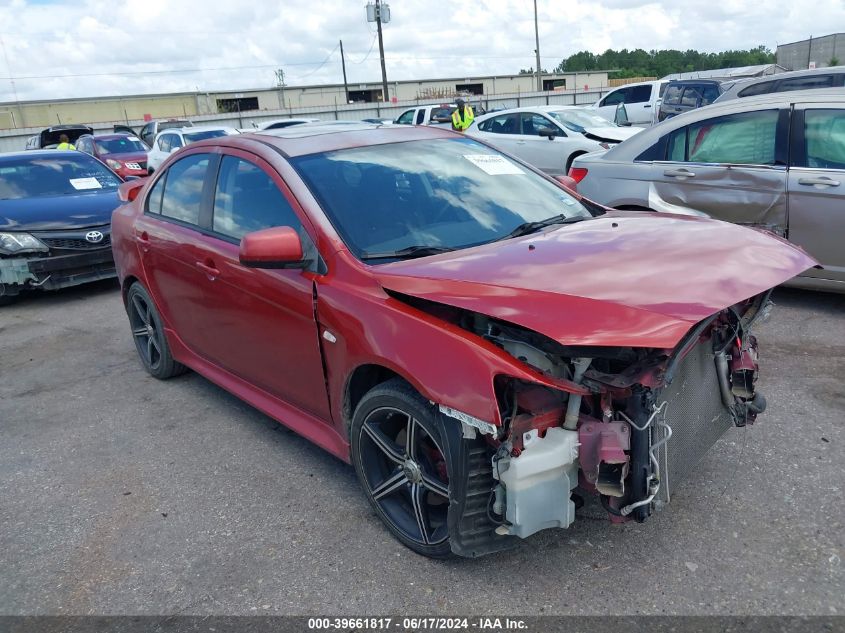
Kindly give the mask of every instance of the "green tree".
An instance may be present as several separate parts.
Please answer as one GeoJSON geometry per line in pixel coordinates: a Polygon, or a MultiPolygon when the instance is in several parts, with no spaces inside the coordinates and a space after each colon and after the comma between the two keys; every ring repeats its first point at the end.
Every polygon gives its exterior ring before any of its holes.
{"type": "Polygon", "coordinates": [[[829,60],[828,65],[831,66],[838,66],[840,62],[838,58],[834,56],[829,60]]]}

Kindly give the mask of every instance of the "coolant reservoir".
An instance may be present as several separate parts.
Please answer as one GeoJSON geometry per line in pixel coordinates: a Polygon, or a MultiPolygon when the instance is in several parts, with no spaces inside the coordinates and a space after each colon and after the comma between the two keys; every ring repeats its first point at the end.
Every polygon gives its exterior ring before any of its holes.
{"type": "Polygon", "coordinates": [[[556,427],[547,430],[545,438],[533,437],[518,457],[510,457],[507,461],[507,469],[503,471],[504,461],[500,462],[499,480],[505,489],[506,509],[505,517],[510,524],[509,533],[524,538],[540,530],[555,527],[567,528],[574,520],[575,506],[570,497],[577,483],[578,432],[556,427]]]}

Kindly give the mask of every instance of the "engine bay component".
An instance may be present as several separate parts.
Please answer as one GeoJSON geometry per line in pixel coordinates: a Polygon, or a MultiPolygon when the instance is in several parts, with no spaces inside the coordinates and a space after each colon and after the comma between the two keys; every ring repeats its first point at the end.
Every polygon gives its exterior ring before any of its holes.
{"type": "Polygon", "coordinates": [[[581,469],[588,484],[594,486],[597,492],[606,496],[621,497],[625,496],[625,480],[628,478],[630,459],[626,452],[630,450],[630,426],[625,422],[600,423],[589,421],[579,425],[579,461],[581,469]]]}
{"type": "Polygon", "coordinates": [[[494,458],[493,474],[502,484],[498,491],[504,495],[504,503],[497,499],[509,524],[500,532],[524,538],[542,529],[557,527],[566,528],[575,520],[575,504],[571,499],[572,490],[578,485],[578,432],[555,427],[547,430],[544,437],[530,433],[526,435],[524,449],[520,455],[494,458]]]}

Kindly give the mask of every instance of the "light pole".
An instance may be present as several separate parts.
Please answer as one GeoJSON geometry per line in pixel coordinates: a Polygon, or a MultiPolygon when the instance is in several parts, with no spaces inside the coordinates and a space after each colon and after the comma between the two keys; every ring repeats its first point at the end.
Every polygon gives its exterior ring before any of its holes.
{"type": "Polygon", "coordinates": [[[539,42],[538,19],[537,0],[534,0],[535,33],[535,39],[536,49],[535,47],[536,59],[537,85],[538,92],[542,92],[543,88],[542,79],[541,62],[539,42]]]}

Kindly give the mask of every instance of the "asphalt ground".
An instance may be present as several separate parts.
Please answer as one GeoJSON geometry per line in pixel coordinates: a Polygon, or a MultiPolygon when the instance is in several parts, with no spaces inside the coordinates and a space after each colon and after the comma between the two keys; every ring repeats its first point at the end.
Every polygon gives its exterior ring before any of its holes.
{"type": "Polygon", "coordinates": [[[763,359],[759,387],[768,397],[769,409],[752,428],[733,429],[708,453],[692,478],[674,491],[672,504],[645,524],[611,525],[596,506],[587,504],[570,530],[544,531],[522,542],[516,551],[477,560],[432,561],[419,557],[393,540],[370,510],[351,468],[195,374],[160,383],[146,374],[137,359],[115,281],[30,298],[0,312],[0,614],[305,614],[530,615],[553,614],[845,614],[845,387],[845,296],[778,289],[772,319],[758,330],[763,359]]]}

